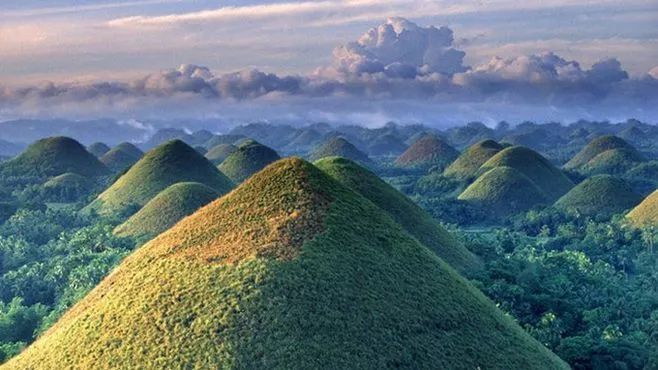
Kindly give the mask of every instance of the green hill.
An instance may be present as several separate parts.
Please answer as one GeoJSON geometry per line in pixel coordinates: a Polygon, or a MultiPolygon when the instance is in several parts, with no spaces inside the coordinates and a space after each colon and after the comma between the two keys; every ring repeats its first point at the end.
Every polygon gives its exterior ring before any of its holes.
{"type": "Polygon", "coordinates": [[[373,163],[369,157],[344,138],[340,137],[332,137],[327,140],[315,148],[309,155],[310,160],[315,161],[323,158],[336,156],[346,158],[366,166],[372,166],[373,163]]]}
{"type": "Polygon", "coordinates": [[[338,157],[328,157],[315,162],[316,166],[343,185],[357,192],[385,211],[408,232],[453,267],[462,272],[479,269],[481,265],[480,261],[429,215],[417,205],[401,193],[368,170],[347,159],[338,157]]]}
{"type": "Polygon", "coordinates": [[[498,167],[494,167],[479,177],[458,196],[458,199],[465,201],[480,207],[494,216],[498,216],[502,217],[525,211],[538,204],[549,203],[547,196],[535,183],[522,172],[514,168],[503,166],[498,167]]]}
{"type": "Polygon", "coordinates": [[[91,177],[109,174],[107,168],[95,157],[91,154],[76,140],[66,137],[52,137],[39,140],[29,146],[25,151],[15,158],[0,164],[0,176],[54,177],[68,172],[72,172],[87,177],[91,177]]]}
{"type": "Polygon", "coordinates": [[[243,143],[219,165],[219,169],[235,183],[240,183],[269,164],[281,158],[276,151],[253,140],[248,140],[243,143]]]}
{"type": "Polygon", "coordinates": [[[635,150],[620,148],[607,150],[597,155],[580,168],[579,172],[589,175],[600,174],[623,174],[646,160],[635,150]]]}
{"type": "Polygon", "coordinates": [[[286,368],[293,369],[328,368],[379,369],[383,368],[546,369],[568,369],[567,365],[531,337],[466,280],[408,234],[378,207],[298,158],[280,160],[246,181],[239,188],[196,212],[134,252],[101,283],[26,350],[5,365],[6,369],[121,368],[286,368]]]}
{"type": "Polygon", "coordinates": [[[504,149],[496,154],[484,163],[480,169],[480,174],[496,167],[510,167],[515,169],[532,181],[548,198],[549,202],[553,202],[570,190],[574,185],[564,173],[553,165],[545,158],[538,153],[528,148],[520,146],[512,146],[504,149]]]}
{"type": "Polygon", "coordinates": [[[110,150],[110,147],[104,143],[100,142],[96,142],[87,147],[87,151],[96,157],[99,158],[101,157],[110,150]]]}
{"type": "Polygon", "coordinates": [[[237,150],[237,146],[230,144],[218,144],[210,149],[205,155],[206,158],[214,164],[217,165],[221,164],[228,156],[237,150]]]}
{"type": "Polygon", "coordinates": [[[100,158],[101,162],[105,164],[113,173],[119,173],[125,170],[137,162],[144,154],[139,148],[130,143],[121,143],[109,151],[100,158]]]}
{"type": "Polygon", "coordinates": [[[450,164],[459,156],[459,152],[436,135],[428,135],[422,137],[416,141],[396,159],[395,164],[400,167],[427,168],[438,166],[443,169],[450,164]]]}
{"type": "Polygon", "coordinates": [[[582,214],[590,216],[603,215],[612,215],[629,209],[635,206],[642,201],[642,197],[633,191],[630,185],[623,180],[619,178],[608,175],[596,175],[585,180],[576,186],[558,200],[555,204],[555,208],[566,210],[575,210],[582,214]]]}
{"type": "Polygon", "coordinates": [[[650,226],[654,227],[658,227],[658,190],[656,190],[646,198],[630,212],[627,216],[631,223],[639,227],[646,227],[650,226]]]}
{"type": "Polygon", "coordinates": [[[132,238],[140,242],[149,240],[170,228],[183,218],[193,213],[198,209],[218,198],[219,194],[209,186],[194,182],[182,182],[170,186],[161,192],[124,223],[115,228],[114,233],[119,236],[132,238]]]}
{"type": "Polygon", "coordinates": [[[89,179],[77,174],[69,172],[52,178],[46,182],[41,187],[41,194],[47,201],[54,202],[61,202],[63,203],[74,202],[85,196],[89,195],[93,189],[93,185],[89,179]]]}
{"type": "Polygon", "coordinates": [[[580,169],[597,156],[606,151],[614,149],[625,149],[631,151],[637,151],[632,146],[622,139],[616,136],[608,135],[604,136],[601,136],[594,139],[588,144],[570,160],[563,167],[568,170],[578,170],[580,169]]]}
{"type": "Polygon", "coordinates": [[[163,190],[172,185],[179,182],[197,182],[207,185],[221,194],[228,192],[233,186],[230,180],[220,172],[208,161],[191,147],[179,140],[173,140],[157,147],[147,153],[122,176],[93,202],[84,209],[88,211],[95,211],[102,215],[121,214],[141,207],[163,190]]]}
{"type": "Polygon", "coordinates": [[[503,149],[503,146],[492,140],[483,140],[469,147],[449,166],[445,169],[444,174],[446,176],[455,178],[464,181],[468,181],[476,177],[478,174],[480,167],[488,160],[503,149]]]}

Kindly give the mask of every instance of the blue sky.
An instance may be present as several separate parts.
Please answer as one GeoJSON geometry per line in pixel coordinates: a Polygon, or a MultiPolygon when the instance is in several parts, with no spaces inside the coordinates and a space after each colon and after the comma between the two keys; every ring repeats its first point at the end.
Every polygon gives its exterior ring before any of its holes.
{"type": "Polygon", "coordinates": [[[493,122],[497,120],[600,118],[616,119],[630,116],[655,119],[658,103],[658,2],[654,0],[467,0],[463,1],[433,0],[210,1],[152,0],[93,1],[7,0],[0,2],[0,119],[22,116],[121,116],[127,118],[167,113],[186,115],[192,105],[197,115],[216,116],[229,111],[243,116],[240,102],[248,101],[251,119],[268,119],[274,110],[266,109],[276,103],[276,115],[308,119],[311,111],[320,119],[335,119],[372,117],[376,120],[403,119],[419,121],[439,113],[459,120],[478,119],[493,122]],[[374,46],[372,36],[384,44],[374,46]],[[332,105],[330,112],[319,108],[332,105]],[[419,113],[412,115],[405,106],[419,113]]]}
{"type": "Polygon", "coordinates": [[[251,67],[278,73],[306,73],[330,61],[332,49],[337,45],[354,39],[368,28],[378,25],[388,16],[403,16],[423,25],[447,25],[453,29],[462,49],[467,52],[467,64],[478,64],[496,55],[508,57],[550,50],[586,65],[606,57],[618,57],[627,71],[636,74],[646,72],[658,63],[658,1],[587,1],[579,0],[509,1],[324,1],[306,2],[325,5],[305,10],[294,1],[187,1],[165,0],[99,1],[4,0],[0,6],[0,76],[7,84],[25,81],[109,78],[122,79],[187,63],[201,64],[221,73],[251,67]],[[141,25],[136,21],[117,22],[139,16],[147,21],[161,19],[159,24],[141,25]],[[235,7],[232,14],[222,17],[220,10],[235,7]],[[282,12],[272,5],[287,6],[282,12]],[[196,14],[198,18],[179,19],[196,14]],[[211,11],[204,18],[202,11],[211,11]],[[174,15],[168,20],[161,17],[174,15]]]}

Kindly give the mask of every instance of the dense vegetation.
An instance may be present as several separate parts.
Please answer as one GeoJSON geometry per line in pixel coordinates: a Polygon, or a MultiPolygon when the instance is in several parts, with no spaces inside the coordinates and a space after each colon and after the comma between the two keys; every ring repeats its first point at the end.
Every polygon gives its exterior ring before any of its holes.
{"type": "MultiPolygon", "coordinates": [[[[82,367],[120,367],[119,360],[140,361],[150,355],[121,352],[124,337],[135,343],[157,343],[162,356],[141,366],[161,367],[199,353],[198,364],[225,358],[232,365],[319,367],[331,358],[339,363],[360,364],[350,353],[371,354],[364,367],[409,367],[420,364],[448,367],[447,350],[462,361],[459,366],[527,368],[527,363],[504,363],[493,353],[510,351],[508,337],[491,337],[491,304],[432,254],[419,252],[417,240],[447,261],[532,336],[577,369],[658,369],[658,137],[658,128],[631,120],[618,124],[581,121],[568,125],[527,123],[489,127],[476,122],[440,132],[420,125],[388,125],[373,129],[317,123],[299,128],[258,123],[238,127],[223,136],[206,131],[162,130],[138,147],[147,149],[162,144],[130,169],[116,167],[93,176],[70,169],[100,168],[95,157],[107,149],[99,144],[85,148],[69,138],[42,139],[2,168],[11,168],[0,176],[0,363],[18,353],[49,328],[140,244],[229,189],[231,183],[192,146],[210,149],[253,144],[252,137],[282,153],[306,154],[328,138],[343,137],[372,161],[367,170],[343,158],[326,158],[315,163],[320,171],[300,160],[285,160],[248,179],[273,159],[244,167],[244,186],[189,217],[125,261],[123,266],[49,332],[36,348],[20,359],[34,365],[47,350],[49,359],[34,367],[43,367],[74,352],[73,359],[89,347],[104,353],[82,367]],[[429,134],[463,151],[453,163],[397,167],[395,157],[429,134]],[[121,197],[116,209],[98,218],[94,212],[77,212],[110,188],[121,197]],[[444,345],[426,358],[417,343],[435,343],[439,338],[444,345]],[[381,331],[373,317],[390,320],[403,331],[381,331]],[[80,312],[104,313],[104,320],[88,321],[80,312]],[[119,292],[108,287],[118,281],[129,288],[119,292]],[[504,349],[487,345],[499,339],[508,344],[504,349]],[[198,181],[190,192],[182,181],[198,181]],[[59,337],[72,344],[62,348],[59,337]],[[175,341],[184,334],[191,341],[175,341]],[[337,327],[348,320],[357,324],[337,327]],[[126,224],[118,226],[140,209],[126,224]]],[[[525,358],[552,358],[495,309],[492,317],[535,353],[525,358]]],[[[122,144],[114,149],[140,149],[122,144]]]]}
{"type": "Polygon", "coordinates": [[[533,368],[559,369],[568,367],[514,323],[459,275],[409,235],[379,208],[300,159],[287,159],[273,164],[228,195],[206,207],[139,249],[27,350],[7,364],[12,368],[115,367],[209,367],[370,368],[403,367],[475,368],[492,365],[500,369],[533,368]]]}

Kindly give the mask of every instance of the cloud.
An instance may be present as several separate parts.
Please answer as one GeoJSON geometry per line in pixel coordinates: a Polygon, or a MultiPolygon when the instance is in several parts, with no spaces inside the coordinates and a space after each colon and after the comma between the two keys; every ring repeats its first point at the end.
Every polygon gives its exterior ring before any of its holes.
{"type": "MultiPolygon", "coordinates": [[[[321,67],[312,74],[283,76],[252,69],[217,75],[206,67],[190,64],[152,74],[127,82],[107,82],[59,84],[49,83],[19,88],[0,88],[0,114],[72,114],[79,112],[137,118],[145,115],[194,114],[220,114],[230,107],[235,111],[239,105],[248,110],[244,114],[260,115],[272,110],[253,108],[257,105],[293,106],[323,116],[341,104],[345,107],[384,105],[383,110],[393,110],[393,106],[414,101],[413,107],[421,106],[459,110],[461,115],[478,114],[471,119],[484,119],[485,110],[501,119],[510,118],[511,111],[528,112],[532,106],[544,116],[553,111],[567,117],[566,112],[576,112],[586,118],[607,118],[600,116],[622,113],[642,117],[655,115],[658,104],[658,81],[656,67],[640,78],[631,78],[616,58],[602,59],[585,69],[578,61],[567,59],[551,51],[508,58],[494,57],[485,63],[468,67],[464,63],[465,53],[455,48],[453,31],[447,27],[422,27],[402,18],[389,18],[383,24],[367,31],[358,40],[335,48],[333,65],[321,67]],[[479,109],[468,114],[468,106],[479,109]],[[334,106],[326,106],[330,100],[334,106]]],[[[381,112],[359,115],[358,110],[349,117],[365,116],[369,117],[382,116],[381,112]]],[[[394,113],[400,117],[401,112],[398,108],[394,113]]]]}
{"type": "Polygon", "coordinates": [[[334,66],[338,72],[350,74],[373,73],[383,72],[392,77],[413,78],[418,74],[439,73],[449,75],[467,70],[463,63],[465,53],[453,47],[453,31],[447,27],[421,27],[405,19],[397,17],[389,17],[385,23],[364,33],[358,40],[338,47],[333,51],[334,61],[334,66]]]}

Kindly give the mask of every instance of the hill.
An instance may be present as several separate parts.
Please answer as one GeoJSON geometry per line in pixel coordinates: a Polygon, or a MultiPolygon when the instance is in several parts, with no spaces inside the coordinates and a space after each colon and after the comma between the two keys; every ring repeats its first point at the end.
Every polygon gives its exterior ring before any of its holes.
{"type": "Polygon", "coordinates": [[[591,141],[579,152],[564,165],[564,168],[568,170],[578,170],[580,169],[597,156],[606,151],[614,149],[625,149],[629,151],[636,151],[636,149],[619,137],[612,135],[606,135],[595,138],[591,141]]]}
{"type": "Polygon", "coordinates": [[[121,214],[140,208],[164,189],[178,182],[199,182],[212,188],[220,194],[228,192],[233,186],[230,180],[220,172],[208,161],[191,147],[179,140],[172,140],[148,152],[123,175],[84,210],[88,211],[95,211],[102,215],[121,214]]]}
{"type": "Polygon", "coordinates": [[[46,182],[41,187],[41,194],[47,201],[54,202],[61,202],[63,203],[74,202],[78,200],[82,197],[90,194],[93,188],[93,185],[89,179],[77,174],[69,172],[52,178],[46,182]]]}
{"type": "Polygon", "coordinates": [[[607,150],[597,155],[580,168],[579,172],[589,175],[600,174],[623,174],[645,161],[641,154],[635,150],[620,148],[607,150]]]}
{"type": "Polygon", "coordinates": [[[315,161],[327,157],[332,157],[337,156],[346,158],[366,166],[372,166],[373,164],[372,160],[364,153],[354,146],[354,145],[344,138],[335,136],[330,138],[315,148],[309,155],[309,159],[315,161]]]}
{"type": "Polygon", "coordinates": [[[277,152],[272,149],[253,140],[249,140],[243,143],[220,164],[218,168],[235,183],[240,183],[269,164],[281,158],[277,152]]]}
{"type": "Polygon", "coordinates": [[[584,215],[592,216],[601,215],[609,216],[629,209],[635,206],[642,201],[642,197],[638,194],[634,192],[630,185],[623,180],[619,178],[608,175],[598,175],[589,178],[577,185],[558,200],[555,204],[555,208],[566,210],[574,210],[584,215]]]}
{"type": "Polygon", "coordinates": [[[240,141],[246,139],[246,137],[242,135],[215,135],[206,142],[204,143],[204,147],[210,150],[215,146],[222,144],[232,144],[234,145],[240,141]]]}
{"type": "Polygon", "coordinates": [[[210,149],[204,156],[212,163],[216,165],[220,164],[231,154],[237,150],[237,146],[230,144],[218,144],[210,149]]]}
{"type": "Polygon", "coordinates": [[[71,172],[87,177],[99,176],[108,174],[107,168],[95,157],[91,154],[76,140],[66,137],[52,137],[39,140],[29,146],[25,151],[15,158],[0,164],[0,175],[8,176],[52,177],[71,172]]]}
{"type": "Polygon", "coordinates": [[[478,174],[480,167],[488,160],[503,149],[502,145],[493,140],[483,140],[469,147],[451,164],[444,170],[444,176],[453,177],[459,180],[468,181],[476,177],[478,174]]]}
{"type": "Polygon", "coordinates": [[[149,240],[170,228],[183,218],[193,213],[198,209],[218,198],[219,194],[209,186],[194,182],[182,182],[170,186],[161,192],[124,223],[115,228],[114,233],[119,236],[132,238],[140,242],[149,240]]]}
{"type": "Polygon", "coordinates": [[[395,162],[396,165],[402,167],[408,167],[429,168],[434,166],[438,166],[442,169],[449,165],[459,156],[459,152],[436,135],[425,135],[416,141],[399,156],[395,162]]]}
{"type": "Polygon", "coordinates": [[[627,216],[631,223],[639,227],[648,227],[646,226],[658,227],[658,190],[656,190],[646,198],[630,212],[627,216]]]}
{"type": "Polygon", "coordinates": [[[503,166],[498,166],[491,169],[479,177],[458,196],[458,199],[465,201],[480,207],[494,216],[498,216],[502,217],[525,211],[529,209],[535,205],[549,202],[547,195],[529,178],[522,172],[514,168],[503,166]]]}
{"type": "Polygon", "coordinates": [[[436,368],[567,369],[567,365],[536,341],[473,286],[403,230],[378,207],[298,158],[278,161],[252,177],[234,191],[203,208],[137,250],[33,344],[5,365],[11,369],[109,368],[363,368],[436,368]]]}
{"type": "Polygon", "coordinates": [[[87,147],[87,151],[96,157],[99,158],[101,157],[110,150],[110,147],[104,143],[100,142],[97,142],[92,144],[87,147]]]}
{"type": "Polygon", "coordinates": [[[401,193],[368,170],[349,160],[341,157],[328,157],[315,162],[316,166],[343,185],[355,191],[385,211],[409,233],[457,270],[464,272],[475,270],[481,268],[481,262],[428,214],[417,205],[401,193]]]}
{"type": "Polygon", "coordinates": [[[137,162],[144,154],[141,150],[132,144],[126,142],[120,144],[113,148],[101,157],[100,161],[106,165],[112,172],[119,173],[125,170],[137,162]]]}
{"type": "Polygon", "coordinates": [[[545,158],[538,153],[528,148],[520,146],[512,146],[504,149],[493,156],[482,165],[480,169],[480,174],[496,167],[507,167],[514,168],[529,179],[547,196],[549,201],[553,202],[570,190],[574,185],[564,173],[553,165],[545,158]]]}

